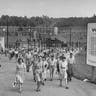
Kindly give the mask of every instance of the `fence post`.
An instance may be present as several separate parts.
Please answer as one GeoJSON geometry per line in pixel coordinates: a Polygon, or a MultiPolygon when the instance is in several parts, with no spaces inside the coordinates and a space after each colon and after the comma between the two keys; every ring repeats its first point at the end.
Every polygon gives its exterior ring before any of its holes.
{"type": "Polygon", "coordinates": [[[91,70],[92,74],[91,72],[91,79],[93,83],[94,79],[94,76],[95,66],[93,66],[91,67],[92,71],[91,70]]]}

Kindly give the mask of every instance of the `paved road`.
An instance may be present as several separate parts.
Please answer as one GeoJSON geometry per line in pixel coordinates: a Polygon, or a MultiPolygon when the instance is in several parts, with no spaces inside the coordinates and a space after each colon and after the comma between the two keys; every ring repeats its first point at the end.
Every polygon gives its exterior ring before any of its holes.
{"type": "Polygon", "coordinates": [[[45,85],[46,86],[42,86],[41,91],[42,92],[37,92],[35,91],[36,87],[36,85],[33,81],[32,78],[32,74],[31,72],[26,74],[26,79],[24,85],[23,91],[22,94],[19,94],[16,88],[12,88],[12,82],[14,81],[15,75],[14,76],[15,72],[15,65],[16,65],[14,60],[10,61],[5,57],[1,56],[3,57],[0,57],[0,63],[2,64],[2,68],[0,68],[0,96],[21,96],[19,95],[24,96],[96,96],[96,85],[86,82],[81,81],[74,78],[72,82],[69,85],[69,89],[65,89],[64,87],[59,87],[58,84],[59,86],[59,81],[55,79],[55,80],[51,82],[52,81],[47,81],[45,85]]]}

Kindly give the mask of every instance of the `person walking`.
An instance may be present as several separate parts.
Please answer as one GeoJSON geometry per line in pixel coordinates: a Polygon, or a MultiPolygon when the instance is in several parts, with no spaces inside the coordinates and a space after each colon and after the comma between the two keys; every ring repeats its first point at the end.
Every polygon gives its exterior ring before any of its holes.
{"type": "Polygon", "coordinates": [[[45,82],[47,79],[47,73],[48,63],[45,57],[41,58],[43,59],[42,64],[43,62],[43,78],[45,82]]]}
{"type": "Polygon", "coordinates": [[[18,58],[18,62],[16,66],[16,76],[14,84],[13,82],[13,86],[14,88],[17,84],[18,85],[20,93],[22,90],[22,89],[25,78],[26,67],[25,63],[24,63],[22,58],[18,58]]]}
{"type": "Polygon", "coordinates": [[[52,55],[49,61],[50,66],[49,64],[50,68],[49,67],[50,72],[50,79],[52,82],[53,78],[55,66],[55,62],[56,63],[54,59],[54,55],[52,55]]]}
{"type": "Polygon", "coordinates": [[[70,53],[68,60],[68,81],[71,81],[73,76],[73,66],[75,63],[75,58],[73,54],[74,53],[70,53]]]}
{"type": "Polygon", "coordinates": [[[25,56],[26,60],[26,71],[29,72],[30,70],[31,62],[31,58],[32,56],[30,51],[28,51],[28,54],[27,52],[25,56]]]}
{"type": "Polygon", "coordinates": [[[36,74],[36,78],[37,88],[36,90],[37,92],[41,90],[40,89],[41,84],[44,85],[44,83],[42,77],[42,63],[39,57],[38,56],[36,63],[36,72],[35,70],[36,74]]]}
{"type": "Polygon", "coordinates": [[[62,82],[64,78],[65,84],[65,88],[68,89],[67,74],[67,72],[68,66],[67,68],[68,64],[68,61],[67,63],[66,57],[60,57],[60,59],[61,59],[59,63],[61,63],[59,65],[60,71],[60,75],[59,73],[60,77],[60,86],[62,86],[62,82]]]}

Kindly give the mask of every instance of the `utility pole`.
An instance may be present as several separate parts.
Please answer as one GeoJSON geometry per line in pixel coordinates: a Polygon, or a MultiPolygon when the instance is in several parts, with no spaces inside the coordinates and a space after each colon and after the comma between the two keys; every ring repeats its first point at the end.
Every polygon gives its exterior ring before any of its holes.
{"type": "Polygon", "coordinates": [[[71,42],[72,37],[71,36],[72,35],[71,32],[71,27],[69,27],[70,32],[70,47],[72,47],[71,42]]]}
{"type": "Polygon", "coordinates": [[[30,37],[26,40],[28,40],[28,50],[30,45],[31,47],[31,26],[28,26],[28,30],[29,36],[27,37],[30,37]]]}
{"type": "Polygon", "coordinates": [[[68,41],[68,45],[71,49],[72,44],[71,43],[72,38],[71,34],[72,36],[71,28],[71,24],[69,25],[65,25],[65,29],[66,27],[68,31],[68,38],[69,36],[68,41]]]}
{"type": "Polygon", "coordinates": [[[30,37],[30,47],[31,45],[31,26],[29,27],[30,37]]]}
{"type": "Polygon", "coordinates": [[[31,25],[29,29],[30,33],[30,43],[31,41],[31,25]]]}
{"type": "Polygon", "coordinates": [[[8,27],[8,17],[7,19],[7,49],[9,46],[9,41],[8,34],[9,36],[8,32],[9,34],[8,27]]]}

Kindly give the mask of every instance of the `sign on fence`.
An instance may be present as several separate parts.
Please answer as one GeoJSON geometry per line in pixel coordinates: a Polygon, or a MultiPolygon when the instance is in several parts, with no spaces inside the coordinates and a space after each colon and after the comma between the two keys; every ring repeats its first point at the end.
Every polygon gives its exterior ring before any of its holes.
{"type": "Polygon", "coordinates": [[[5,46],[4,37],[0,37],[0,52],[1,50],[1,49],[5,50],[5,46]]]}
{"type": "Polygon", "coordinates": [[[87,64],[89,65],[96,66],[96,23],[88,23],[87,29],[88,27],[87,32],[87,64]]]}
{"type": "Polygon", "coordinates": [[[54,34],[57,35],[58,35],[58,27],[54,27],[54,34]]]}

